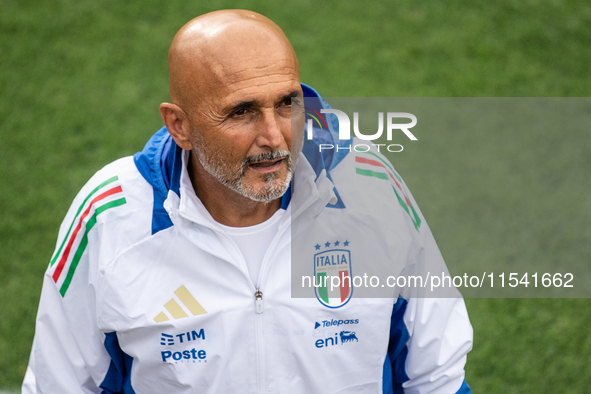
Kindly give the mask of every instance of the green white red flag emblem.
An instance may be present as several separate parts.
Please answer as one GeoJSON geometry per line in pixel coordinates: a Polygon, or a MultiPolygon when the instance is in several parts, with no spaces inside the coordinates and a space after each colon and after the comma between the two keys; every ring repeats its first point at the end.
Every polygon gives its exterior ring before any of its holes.
{"type": "Polygon", "coordinates": [[[350,300],[353,290],[351,268],[351,254],[349,250],[343,249],[331,249],[314,254],[314,286],[317,299],[325,306],[331,308],[338,308],[343,306],[350,300]]]}

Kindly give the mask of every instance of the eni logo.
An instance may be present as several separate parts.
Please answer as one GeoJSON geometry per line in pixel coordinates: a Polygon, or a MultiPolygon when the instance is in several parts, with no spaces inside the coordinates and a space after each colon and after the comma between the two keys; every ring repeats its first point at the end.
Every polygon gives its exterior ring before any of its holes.
{"type": "Polygon", "coordinates": [[[340,340],[340,344],[343,345],[343,344],[355,341],[358,342],[358,339],[355,332],[349,331],[341,331],[339,334],[335,333],[333,337],[329,337],[322,339],[318,339],[315,343],[316,348],[321,348],[338,345],[340,340]]]}
{"type": "Polygon", "coordinates": [[[341,331],[340,333],[341,345],[347,342],[351,342],[354,340],[358,342],[358,338],[356,337],[355,332],[347,331],[341,331]]]}

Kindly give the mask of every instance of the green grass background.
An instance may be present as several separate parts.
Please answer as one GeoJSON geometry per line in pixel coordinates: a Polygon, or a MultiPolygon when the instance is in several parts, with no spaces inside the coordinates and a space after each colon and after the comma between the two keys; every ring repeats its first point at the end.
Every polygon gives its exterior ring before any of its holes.
{"type": "MultiPolygon", "coordinates": [[[[299,56],[303,80],[325,96],[590,96],[591,3],[587,1],[500,0],[495,2],[451,1],[261,1],[141,2],[57,0],[53,1],[5,0],[0,3],[0,373],[0,388],[18,389],[26,368],[43,274],[54,247],[59,224],[76,192],[95,171],[112,160],[139,151],[151,134],[161,126],[157,106],[168,99],[166,52],[174,33],[191,17],[220,8],[247,8],[267,15],[284,29],[299,56]]],[[[590,133],[565,137],[558,129],[553,136],[514,135],[509,143],[495,145],[496,151],[478,161],[470,147],[487,143],[486,136],[452,135],[420,140],[411,151],[393,158],[427,218],[446,260],[477,259],[531,261],[542,259],[590,264],[589,201],[590,133]],[[498,177],[510,177],[505,195],[487,193],[484,180],[470,172],[476,167],[498,177]],[[444,149],[452,141],[463,141],[462,149],[444,149]],[[552,187],[542,181],[542,174],[552,182],[552,187]]],[[[591,302],[586,299],[466,299],[475,333],[474,349],[468,357],[467,380],[475,393],[586,393],[591,391],[591,302]]]]}

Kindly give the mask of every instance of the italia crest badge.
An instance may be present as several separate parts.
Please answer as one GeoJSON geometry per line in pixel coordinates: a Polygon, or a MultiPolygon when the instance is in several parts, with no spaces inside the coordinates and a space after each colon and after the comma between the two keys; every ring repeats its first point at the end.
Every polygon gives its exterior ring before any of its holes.
{"type": "Polygon", "coordinates": [[[314,286],[316,296],[320,303],[329,308],[338,308],[343,306],[350,300],[353,290],[352,282],[351,259],[351,254],[348,248],[350,242],[346,241],[342,242],[338,241],[322,243],[322,245],[317,243],[314,247],[317,252],[314,255],[314,286]]]}

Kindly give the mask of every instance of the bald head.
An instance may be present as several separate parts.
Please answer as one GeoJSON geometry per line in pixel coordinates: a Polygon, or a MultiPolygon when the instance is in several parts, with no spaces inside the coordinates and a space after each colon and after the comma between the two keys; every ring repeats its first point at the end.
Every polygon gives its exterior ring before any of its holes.
{"type": "Polygon", "coordinates": [[[190,113],[201,102],[214,96],[222,96],[229,90],[237,92],[246,81],[251,87],[256,78],[261,79],[260,84],[266,83],[262,79],[273,79],[277,74],[296,73],[299,80],[299,66],[294,50],[282,30],[268,18],[254,12],[242,10],[222,10],[202,15],[188,22],[175,36],[170,48],[168,57],[171,101],[190,113]]]}

